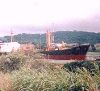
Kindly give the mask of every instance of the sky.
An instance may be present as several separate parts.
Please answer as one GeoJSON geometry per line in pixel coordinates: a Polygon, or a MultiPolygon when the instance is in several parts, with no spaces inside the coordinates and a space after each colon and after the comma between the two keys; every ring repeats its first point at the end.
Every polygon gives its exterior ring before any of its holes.
{"type": "Polygon", "coordinates": [[[10,35],[10,31],[13,31],[14,34],[23,33],[41,33],[47,30],[48,29],[53,29],[50,27],[54,27],[55,31],[66,30],[70,31],[71,30],[78,30],[94,32],[100,32],[100,0],[0,0],[0,36],[9,35],[10,35]]]}

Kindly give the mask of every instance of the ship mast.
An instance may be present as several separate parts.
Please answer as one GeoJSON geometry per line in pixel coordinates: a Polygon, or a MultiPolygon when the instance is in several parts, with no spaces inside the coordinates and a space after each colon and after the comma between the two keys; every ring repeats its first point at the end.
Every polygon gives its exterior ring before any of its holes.
{"type": "Polygon", "coordinates": [[[53,44],[54,42],[54,38],[53,33],[47,30],[46,37],[47,50],[50,50],[52,42],[53,44]]]}
{"type": "Polygon", "coordinates": [[[52,37],[52,43],[54,43],[54,33],[55,31],[54,26],[54,22],[52,25],[52,34],[51,39],[52,37]]]}
{"type": "Polygon", "coordinates": [[[50,48],[51,40],[50,38],[51,34],[47,29],[46,38],[47,50],[51,49],[50,48]]]}

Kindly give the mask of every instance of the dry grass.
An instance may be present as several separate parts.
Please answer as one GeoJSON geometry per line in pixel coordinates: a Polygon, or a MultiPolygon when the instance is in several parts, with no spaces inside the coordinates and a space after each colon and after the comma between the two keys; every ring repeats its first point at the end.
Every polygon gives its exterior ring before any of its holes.
{"type": "Polygon", "coordinates": [[[3,74],[1,71],[0,76],[0,90],[3,91],[11,91],[12,87],[12,83],[11,76],[8,74],[3,74]]]}

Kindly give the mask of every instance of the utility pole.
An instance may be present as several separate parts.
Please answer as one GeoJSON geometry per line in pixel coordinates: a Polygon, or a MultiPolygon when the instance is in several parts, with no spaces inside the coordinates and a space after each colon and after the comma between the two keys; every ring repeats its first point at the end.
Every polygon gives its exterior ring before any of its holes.
{"type": "Polygon", "coordinates": [[[11,31],[10,36],[11,34],[10,42],[13,42],[13,32],[11,28],[11,31]]]}
{"type": "Polygon", "coordinates": [[[41,51],[41,34],[39,34],[39,45],[41,51]]]}

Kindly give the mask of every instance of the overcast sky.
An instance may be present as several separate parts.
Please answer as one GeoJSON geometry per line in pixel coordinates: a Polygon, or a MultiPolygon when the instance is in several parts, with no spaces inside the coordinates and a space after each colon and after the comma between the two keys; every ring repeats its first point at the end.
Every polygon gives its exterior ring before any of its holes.
{"type": "Polygon", "coordinates": [[[100,0],[0,0],[0,36],[5,35],[9,35],[11,30],[12,29],[15,34],[24,32],[29,33],[43,32],[46,31],[47,28],[52,26],[53,25],[56,30],[80,30],[85,31],[100,32],[100,0]]]}

